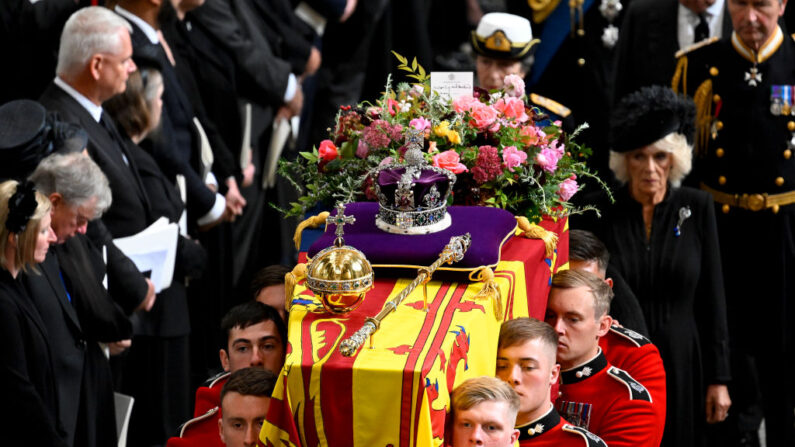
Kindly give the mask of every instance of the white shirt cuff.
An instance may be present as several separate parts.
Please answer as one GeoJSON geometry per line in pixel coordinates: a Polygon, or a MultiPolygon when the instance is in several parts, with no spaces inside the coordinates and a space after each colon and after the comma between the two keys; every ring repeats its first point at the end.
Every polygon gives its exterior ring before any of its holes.
{"type": "Polygon", "coordinates": [[[209,224],[218,220],[223,214],[225,210],[226,206],[226,199],[221,195],[217,193],[215,194],[216,199],[214,204],[211,210],[197,221],[198,225],[201,226],[209,224]]]}
{"type": "Polygon", "coordinates": [[[205,178],[205,184],[209,185],[213,185],[217,190],[218,184],[218,183],[217,179],[213,173],[212,172],[208,172],[205,178]]]}
{"type": "Polygon", "coordinates": [[[296,93],[298,87],[298,83],[296,77],[293,73],[290,73],[288,80],[288,84],[284,96],[284,102],[286,103],[292,100],[296,93]]]}

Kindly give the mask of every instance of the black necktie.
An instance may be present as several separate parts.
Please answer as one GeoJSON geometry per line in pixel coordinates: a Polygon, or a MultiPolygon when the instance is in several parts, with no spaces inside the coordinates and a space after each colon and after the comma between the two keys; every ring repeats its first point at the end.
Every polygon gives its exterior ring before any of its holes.
{"type": "Polygon", "coordinates": [[[695,27],[694,38],[694,44],[708,38],[710,33],[709,26],[706,17],[706,13],[702,13],[698,15],[699,21],[695,27]]]}
{"type": "Polygon", "coordinates": [[[129,162],[125,153],[124,148],[125,143],[119,134],[111,118],[110,119],[104,111],[100,116],[100,120],[99,122],[108,133],[116,144],[119,154],[126,165],[129,166],[129,162]]]}

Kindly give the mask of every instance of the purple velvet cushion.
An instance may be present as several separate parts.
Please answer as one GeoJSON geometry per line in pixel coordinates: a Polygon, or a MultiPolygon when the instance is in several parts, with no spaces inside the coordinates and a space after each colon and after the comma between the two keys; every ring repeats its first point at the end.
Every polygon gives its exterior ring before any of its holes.
{"type": "MultiPolygon", "coordinates": [[[[435,261],[451,237],[470,232],[472,243],[463,260],[451,265],[446,265],[440,269],[451,270],[469,270],[482,266],[494,266],[499,262],[501,246],[513,235],[516,227],[516,220],[511,213],[501,209],[475,206],[452,206],[447,208],[452,220],[451,227],[439,232],[423,235],[401,235],[384,232],[376,227],[375,218],[378,211],[378,202],[360,202],[347,204],[345,214],[355,216],[356,222],[352,225],[345,225],[344,242],[362,251],[374,267],[396,268],[402,267],[413,268],[430,265],[435,261]]],[[[336,225],[327,225],[325,233],[308,249],[308,256],[313,257],[321,250],[332,245],[335,235],[336,225]]],[[[336,215],[336,210],[332,210],[332,215],[336,215]]]]}

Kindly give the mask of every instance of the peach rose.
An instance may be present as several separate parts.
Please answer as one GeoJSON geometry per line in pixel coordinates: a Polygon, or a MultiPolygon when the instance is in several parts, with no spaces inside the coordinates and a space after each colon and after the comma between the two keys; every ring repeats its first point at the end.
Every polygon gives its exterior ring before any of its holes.
{"type": "Polygon", "coordinates": [[[456,174],[459,174],[468,170],[468,168],[460,162],[460,156],[455,150],[449,150],[433,156],[433,166],[446,169],[456,174]]]}

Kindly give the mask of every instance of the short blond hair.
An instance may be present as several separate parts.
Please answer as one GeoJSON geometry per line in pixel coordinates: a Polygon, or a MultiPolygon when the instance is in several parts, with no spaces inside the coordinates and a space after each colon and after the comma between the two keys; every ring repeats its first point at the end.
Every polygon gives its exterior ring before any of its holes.
{"type": "Polygon", "coordinates": [[[6,226],[9,210],[9,200],[17,190],[19,183],[13,179],[0,184],[0,220],[1,224],[0,229],[0,262],[5,267],[9,261],[5,256],[9,235],[14,234],[17,239],[17,248],[13,259],[14,265],[22,271],[26,271],[28,267],[32,267],[37,263],[35,259],[35,249],[38,237],[39,227],[41,220],[51,209],[51,204],[48,198],[39,192],[35,192],[37,206],[23,231],[17,234],[10,232],[6,226]]]}
{"type": "Polygon", "coordinates": [[[613,292],[610,286],[603,280],[591,272],[570,269],[559,272],[553,276],[551,289],[568,289],[584,287],[589,289],[593,297],[595,318],[599,318],[609,312],[610,308],[610,303],[613,297],[613,292]]]}
{"type": "Polygon", "coordinates": [[[520,404],[519,397],[510,385],[503,381],[494,377],[483,376],[469,379],[461,384],[453,390],[452,401],[452,411],[467,410],[483,402],[504,402],[508,404],[510,420],[515,420],[520,404]]]}
{"type": "MultiPolygon", "coordinates": [[[[649,145],[666,152],[672,154],[672,164],[668,179],[673,186],[680,186],[681,182],[684,178],[692,169],[692,145],[688,144],[685,136],[678,133],[671,133],[649,145]]],[[[626,184],[629,180],[626,158],[631,152],[617,152],[610,150],[609,166],[618,181],[626,184]]]]}

